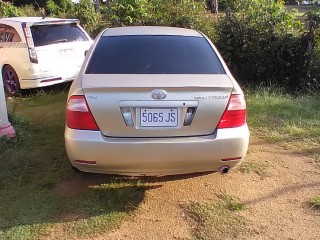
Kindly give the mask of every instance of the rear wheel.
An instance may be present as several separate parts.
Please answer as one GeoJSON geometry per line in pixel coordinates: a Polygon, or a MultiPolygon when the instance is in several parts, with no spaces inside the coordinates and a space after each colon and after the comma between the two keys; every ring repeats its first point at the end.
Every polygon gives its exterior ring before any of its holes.
{"type": "Polygon", "coordinates": [[[81,171],[77,168],[72,165],[71,166],[71,167],[74,172],[81,173],[83,171],[81,171]]]}
{"type": "Polygon", "coordinates": [[[86,178],[90,173],[85,172],[80,170],[72,165],[71,166],[71,167],[76,177],[77,176],[81,178],[86,178]]]}
{"type": "Polygon", "coordinates": [[[20,94],[20,85],[18,76],[14,69],[10,65],[6,65],[3,69],[2,74],[4,87],[5,89],[6,95],[12,97],[20,94]]]}

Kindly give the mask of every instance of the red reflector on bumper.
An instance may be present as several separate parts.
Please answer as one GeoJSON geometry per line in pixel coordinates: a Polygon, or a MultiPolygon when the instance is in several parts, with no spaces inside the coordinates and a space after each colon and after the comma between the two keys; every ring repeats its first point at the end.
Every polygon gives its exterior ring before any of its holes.
{"type": "Polygon", "coordinates": [[[226,158],[220,160],[222,161],[234,161],[241,160],[241,157],[235,157],[233,158],[226,158]]]}
{"type": "Polygon", "coordinates": [[[80,160],[76,160],[75,163],[82,164],[91,165],[95,165],[96,163],[96,161],[90,161],[80,160]]]}

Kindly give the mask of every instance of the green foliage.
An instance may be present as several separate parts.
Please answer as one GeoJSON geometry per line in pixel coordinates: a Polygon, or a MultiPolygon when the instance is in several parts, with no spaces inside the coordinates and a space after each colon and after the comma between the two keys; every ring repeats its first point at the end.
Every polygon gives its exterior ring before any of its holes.
{"type": "Polygon", "coordinates": [[[306,77],[303,82],[304,86],[307,91],[307,92],[314,93],[319,93],[320,91],[320,45],[318,40],[317,42],[317,47],[311,53],[309,57],[308,66],[307,70],[306,77]]]}
{"type": "Polygon", "coordinates": [[[247,89],[248,123],[255,135],[268,141],[274,143],[280,143],[292,148],[305,150],[315,157],[320,156],[320,107],[319,103],[320,99],[320,94],[314,95],[295,97],[273,89],[247,89]]]}
{"type": "MultiPolygon", "coordinates": [[[[95,11],[95,7],[91,0],[83,0],[78,4],[74,5],[70,0],[38,0],[40,8],[45,3],[46,12],[51,16],[66,18],[76,18],[80,20],[81,24],[93,38],[103,29],[109,27],[135,25],[154,25],[192,28],[204,33],[216,44],[234,74],[239,81],[248,85],[280,87],[292,92],[306,91],[319,92],[320,88],[320,11],[309,12],[303,17],[307,20],[306,25],[296,18],[296,10],[285,10],[284,1],[266,0],[219,0],[219,6],[225,11],[218,16],[213,15],[207,11],[206,1],[186,0],[113,0],[110,4],[100,5],[101,13],[95,11]]],[[[4,2],[1,11],[1,16],[40,16],[43,10],[39,9],[32,11],[32,6],[26,6],[19,8],[4,2]]],[[[26,0],[18,3],[31,3],[26,0]]]]}
{"type": "Polygon", "coordinates": [[[53,15],[58,15],[59,13],[60,8],[59,7],[53,0],[48,0],[46,3],[46,8],[49,13],[53,15]]]}
{"type": "Polygon", "coordinates": [[[101,18],[100,14],[96,13],[94,7],[93,3],[89,0],[83,0],[78,4],[76,5],[73,13],[72,17],[76,18],[80,20],[81,24],[92,37],[96,36],[102,29],[103,27],[101,22],[101,18]]]}
{"type": "Polygon", "coordinates": [[[237,214],[237,211],[242,210],[246,208],[246,206],[238,201],[234,197],[227,195],[219,195],[219,200],[213,203],[195,202],[190,204],[185,207],[190,217],[194,219],[197,224],[195,231],[195,235],[196,239],[210,240],[213,239],[234,239],[238,238],[241,234],[245,232],[246,220],[242,217],[237,214]]]}
{"type": "Polygon", "coordinates": [[[312,209],[313,208],[320,211],[320,195],[319,195],[315,197],[310,201],[310,205],[312,209]]]}
{"type": "Polygon", "coordinates": [[[21,12],[20,8],[19,8],[15,6],[10,3],[4,2],[1,3],[0,13],[0,17],[13,17],[22,16],[22,12],[21,12]]]}
{"type": "Polygon", "coordinates": [[[283,87],[289,90],[296,90],[301,88],[301,83],[304,78],[305,73],[305,69],[307,45],[303,39],[303,27],[299,20],[295,20],[295,11],[286,11],[283,6],[282,2],[255,0],[243,0],[233,10],[220,18],[217,29],[219,37],[217,44],[223,55],[231,67],[236,76],[243,82],[256,85],[279,86],[283,87]]]}
{"type": "Polygon", "coordinates": [[[215,38],[215,24],[216,20],[212,15],[207,12],[205,3],[204,1],[182,0],[169,0],[165,1],[159,0],[116,0],[118,1],[113,1],[109,8],[103,9],[103,18],[107,20],[111,18],[112,26],[143,25],[152,25],[169,26],[191,28],[201,31],[211,38],[215,38]]]}
{"type": "Polygon", "coordinates": [[[307,53],[308,58],[306,64],[307,68],[306,69],[306,77],[303,82],[304,86],[310,91],[315,92],[320,92],[320,9],[316,11],[310,11],[306,13],[307,19],[307,31],[304,36],[304,40],[306,43],[308,48],[307,53]]]}
{"type": "Polygon", "coordinates": [[[213,40],[215,37],[215,29],[216,19],[213,15],[209,14],[206,8],[205,1],[182,0],[169,0],[165,1],[159,0],[153,0],[152,3],[153,4],[152,11],[152,18],[149,23],[150,25],[170,26],[177,27],[190,28],[198,30],[204,33],[213,40]]]}
{"type": "Polygon", "coordinates": [[[230,9],[234,9],[237,5],[240,2],[237,0],[220,0],[219,3],[219,9],[225,10],[230,9]]]}
{"type": "Polygon", "coordinates": [[[220,197],[219,206],[222,208],[228,209],[228,210],[233,212],[236,211],[244,210],[246,207],[246,205],[238,201],[235,197],[228,195],[222,195],[218,197],[220,197]]]}
{"type": "Polygon", "coordinates": [[[203,2],[199,2],[187,0],[185,1],[170,0],[166,1],[156,0],[153,2],[154,18],[153,20],[155,25],[167,25],[171,26],[180,27],[194,28],[197,21],[196,17],[200,15],[205,13],[205,6],[203,2]]]}
{"type": "Polygon", "coordinates": [[[121,180],[108,176],[85,174],[76,176],[71,169],[65,150],[63,135],[65,124],[65,105],[67,92],[56,91],[50,93],[42,91],[27,97],[8,100],[8,108],[10,115],[10,119],[16,129],[17,137],[11,140],[0,142],[0,239],[6,240],[21,239],[60,239],[60,235],[65,239],[79,239],[88,238],[88,234],[95,234],[107,231],[116,227],[143,201],[146,192],[150,187],[144,185],[137,181],[121,178],[121,180]],[[59,229],[58,234],[50,228],[59,229]],[[53,236],[47,236],[53,231],[53,236]]]}
{"type": "Polygon", "coordinates": [[[68,15],[69,14],[74,12],[74,4],[70,1],[72,0],[48,0],[46,3],[46,9],[49,13],[51,15],[55,16],[64,17],[68,15]]]}
{"type": "Polygon", "coordinates": [[[267,165],[259,162],[251,161],[246,161],[239,167],[239,171],[243,173],[249,173],[253,172],[263,177],[267,176],[267,165]]]}
{"type": "Polygon", "coordinates": [[[236,5],[235,11],[241,12],[245,11],[246,15],[245,16],[242,14],[244,22],[249,25],[249,27],[259,30],[259,32],[268,34],[273,35],[280,35],[284,34],[293,33],[302,29],[302,25],[299,21],[295,19],[295,10],[287,11],[284,7],[283,1],[265,0],[245,0],[236,5]]]}
{"type": "Polygon", "coordinates": [[[151,5],[150,1],[144,0],[116,0],[111,3],[110,10],[112,11],[111,18],[115,26],[140,25],[145,23],[147,19],[148,19],[151,5]]]}
{"type": "Polygon", "coordinates": [[[38,16],[38,17],[42,16],[42,14],[44,11],[44,9],[36,9],[31,5],[25,5],[21,7],[20,6],[20,10],[22,14],[22,16],[28,16],[33,17],[38,16]]]}
{"type": "Polygon", "coordinates": [[[75,18],[80,20],[81,24],[92,37],[96,36],[99,32],[103,28],[101,20],[102,16],[95,11],[94,5],[91,0],[83,0],[78,4],[74,4],[69,0],[47,0],[45,9],[50,16],[65,18],[75,18]]]}

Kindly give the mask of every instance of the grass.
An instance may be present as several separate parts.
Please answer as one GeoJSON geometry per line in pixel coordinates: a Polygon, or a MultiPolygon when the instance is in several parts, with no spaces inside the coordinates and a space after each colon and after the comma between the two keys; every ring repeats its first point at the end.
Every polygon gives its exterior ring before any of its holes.
{"type": "MultiPolygon", "coordinates": [[[[70,169],[69,161],[65,152],[63,135],[64,129],[65,105],[67,93],[63,91],[52,93],[40,92],[24,98],[15,98],[8,101],[9,114],[18,137],[10,141],[2,139],[0,149],[0,239],[31,239],[46,238],[52,229],[60,228],[62,239],[76,238],[97,233],[115,228],[132,211],[142,202],[147,187],[134,180],[95,175],[85,175],[80,178],[85,184],[77,194],[70,195],[54,191],[55,187],[61,184],[66,184],[80,177],[70,169]]],[[[73,191],[72,187],[68,191],[73,191]]]]}
{"type": "Polygon", "coordinates": [[[267,176],[267,165],[262,163],[249,161],[245,161],[240,165],[239,170],[240,172],[245,173],[251,173],[253,172],[263,177],[267,176]]]}
{"type": "Polygon", "coordinates": [[[265,90],[249,90],[247,93],[248,117],[248,123],[251,130],[254,135],[264,139],[272,143],[279,143],[286,147],[298,150],[303,150],[318,158],[320,155],[320,103],[319,105],[320,95],[300,96],[293,96],[284,94],[280,92],[265,90]]]}
{"type": "Polygon", "coordinates": [[[301,20],[306,20],[306,16],[305,14],[309,11],[315,11],[320,10],[320,6],[312,5],[285,5],[285,7],[287,10],[291,10],[293,9],[297,10],[296,17],[301,20]]]}
{"type": "MultiPolygon", "coordinates": [[[[67,184],[80,177],[71,170],[65,151],[63,136],[64,129],[65,105],[67,93],[61,90],[56,92],[39,92],[23,98],[15,98],[8,101],[10,117],[18,136],[10,141],[2,140],[0,155],[0,239],[28,239],[49,238],[54,234],[61,234],[55,238],[64,239],[76,239],[83,238],[116,228],[143,200],[148,187],[134,180],[97,175],[84,175],[79,179],[86,184],[74,195],[56,191],[56,187],[62,184],[67,184]]],[[[248,122],[252,134],[273,143],[281,144],[292,149],[303,150],[315,156],[320,156],[320,95],[301,96],[297,97],[284,94],[280,92],[267,90],[252,90],[247,90],[248,122]]],[[[245,220],[236,213],[246,207],[231,196],[220,196],[218,201],[214,203],[192,203],[185,208],[198,223],[195,234],[198,239],[214,239],[218,236],[233,238],[240,235],[244,230],[245,220]]],[[[266,166],[252,162],[244,162],[240,169],[243,173],[254,172],[262,176],[266,175],[266,166]]],[[[315,198],[313,204],[316,209],[318,205],[319,198],[315,198]]]]}
{"type": "Polygon", "coordinates": [[[221,195],[217,201],[213,203],[201,202],[195,202],[185,206],[185,208],[189,216],[196,222],[196,226],[194,234],[196,239],[208,240],[217,239],[235,239],[245,232],[246,220],[242,217],[237,214],[237,212],[246,208],[245,205],[237,201],[234,197],[227,195],[221,195]]]}
{"type": "Polygon", "coordinates": [[[310,204],[311,208],[315,209],[319,211],[320,211],[320,195],[319,195],[315,197],[311,200],[310,199],[310,204]]]}
{"type": "MultiPolygon", "coordinates": [[[[313,155],[315,159],[319,159],[320,153],[320,95],[312,94],[308,96],[293,96],[285,94],[279,91],[264,89],[248,89],[247,94],[248,122],[252,135],[265,139],[269,142],[279,144],[292,149],[300,151],[302,150],[313,155]]],[[[239,237],[245,230],[246,221],[240,216],[236,214],[236,210],[241,210],[246,207],[234,198],[227,196],[222,196],[216,203],[193,203],[187,206],[186,209],[197,224],[194,236],[198,239],[233,239],[239,237]]],[[[267,176],[267,165],[262,164],[255,162],[245,162],[240,166],[239,171],[246,173],[254,172],[261,176],[267,176]]],[[[318,196],[310,201],[310,204],[313,208],[320,209],[320,197],[318,196]]]]}

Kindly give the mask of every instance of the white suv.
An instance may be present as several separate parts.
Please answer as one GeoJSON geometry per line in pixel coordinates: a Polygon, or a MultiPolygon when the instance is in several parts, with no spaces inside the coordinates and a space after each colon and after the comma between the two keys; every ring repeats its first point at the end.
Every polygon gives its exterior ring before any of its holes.
{"type": "Polygon", "coordinates": [[[40,17],[16,17],[12,18],[4,18],[0,19],[0,69],[3,77],[4,85],[7,94],[13,96],[21,89],[35,88],[47,86],[64,82],[74,80],[78,73],[85,57],[85,53],[90,47],[93,41],[90,37],[80,25],[78,20],[74,19],[42,18],[40,17]]]}

